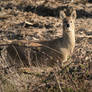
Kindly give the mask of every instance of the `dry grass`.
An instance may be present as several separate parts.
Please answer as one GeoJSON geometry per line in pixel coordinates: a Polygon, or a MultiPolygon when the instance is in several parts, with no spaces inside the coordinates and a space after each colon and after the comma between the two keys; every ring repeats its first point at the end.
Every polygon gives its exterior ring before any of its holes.
{"type": "MultiPolygon", "coordinates": [[[[91,3],[87,3],[85,9],[83,5],[79,3],[75,3],[74,6],[77,7],[77,15],[78,15],[75,26],[76,26],[76,46],[73,54],[72,57],[70,57],[68,61],[72,63],[62,69],[62,68],[57,65],[53,67],[44,66],[42,67],[36,67],[32,66],[28,67],[16,67],[16,65],[10,65],[6,58],[7,56],[6,47],[4,41],[18,40],[18,41],[22,40],[25,41],[24,43],[26,43],[26,39],[27,40],[30,41],[47,39],[48,40],[60,37],[62,35],[61,32],[61,28],[60,24],[61,22],[58,17],[58,12],[54,11],[59,11],[61,4],[63,3],[58,0],[55,3],[50,0],[46,3],[43,2],[46,0],[41,0],[36,2],[33,0],[26,0],[28,1],[22,0],[4,0],[0,2],[0,91],[3,92],[91,92],[92,88],[92,71],[91,67],[92,55],[92,31],[91,33],[92,27],[92,19],[91,15],[92,9],[92,5],[91,3]],[[27,21],[32,24],[30,24],[26,23],[25,21],[27,21]],[[1,46],[2,43],[5,46],[1,46]],[[3,15],[7,17],[2,17],[3,15]]],[[[29,46],[34,46],[35,44],[25,44],[28,45],[23,47],[25,48],[29,46]]],[[[39,44],[36,44],[36,46],[40,47],[39,46],[39,44]]],[[[29,60],[31,59],[28,56],[29,60]]],[[[64,3],[63,6],[65,5],[64,3]]]]}

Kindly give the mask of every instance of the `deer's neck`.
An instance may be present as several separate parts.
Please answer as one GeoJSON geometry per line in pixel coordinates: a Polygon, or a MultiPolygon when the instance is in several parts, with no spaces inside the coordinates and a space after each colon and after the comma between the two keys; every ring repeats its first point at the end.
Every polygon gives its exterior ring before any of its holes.
{"type": "Polygon", "coordinates": [[[68,33],[66,29],[63,33],[63,37],[65,44],[66,42],[67,48],[68,48],[72,50],[75,46],[75,32],[76,31],[72,30],[69,32],[68,33]]]}

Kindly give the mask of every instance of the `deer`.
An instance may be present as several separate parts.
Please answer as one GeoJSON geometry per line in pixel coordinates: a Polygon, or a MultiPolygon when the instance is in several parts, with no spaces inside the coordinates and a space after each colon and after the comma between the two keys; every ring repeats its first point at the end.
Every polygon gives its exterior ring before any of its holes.
{"type": "Polygon", "coordinates": [[[34,46],[33,49],[34,50],[29,50],[33,48],[26,48],[26,49],[25,51],[24,47],[18,46],[17,42],[13,42],[13,43],[9,45],[7,49],[8,55],[13,63],[13,60],[18,63],[20,62],[18,61],[20,61],[24,63],[24,65],[31,65],[28,63],[31,62],[31,64],[35,65],[36,63],[35,61],[39,62],[38,63],[42,62],[42,64],[53,65],[55,62],[55,64],[59,62],[61,64],[65,62],[67,62],[68,57],[72,55],[75,45],[75,26],[76,14],[76,10],[71,7],[68,7],[66,10],[62,11],[60,11],[59,16],[60,20],[62,20],[62,25],[63,33],[62,37],[51,40],[42,41],[34,42],[35,43],[41,44],[41,45],[40,49],[35,50],[34,46]],[[28,58],[27,57],[29,56],[30,60],[28,62],[28,58]],[[28,51],[29,53],[29,55],[26,53],[24,53],[28,51]],[[41,54],[45,54],[42,57],[41,56],[41,54]],[[46,57],[47,55],[48,59],[43,57],[46,57]],[[33,53],[32,55],[32,51],[34,51],[33,53]],[[34,59],[34,58],[38,58],[38,59],[34,59]],[[47,60],[50,59],[49,61],[47,60]],[[41,59],[39,59],[40,57],[41,59]],[[35,53],[37,54],[34,54],[35,53]]]}

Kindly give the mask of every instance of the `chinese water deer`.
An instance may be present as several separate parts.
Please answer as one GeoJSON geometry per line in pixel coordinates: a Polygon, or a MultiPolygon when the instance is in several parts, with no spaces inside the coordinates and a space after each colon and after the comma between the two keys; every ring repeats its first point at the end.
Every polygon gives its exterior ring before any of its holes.
{"type": "Polygon", "coordinates": [[[36,64],[35,60],[36,61],[40,63],[41,61],[44,65],[46,63],[47,65],[51,64],[50,65],[58,61],[61,63],[67,61],[67,59],[72,53],[74,49],[75,45],[75,26],[74,22],[75,23],[76,16],[76,12],[73,8],[69,7],[71,8],[68,8],[64,11],[60,11],[60,19],[61,19],[63,23],[62,22],[63,26],[63,34],[61,38],[59,38],[52,40],[47,41],[43,41],[35,42],[41,44],[42,47],[38,50],[29,50],[33,48],[26,48],[27,50],[25,51],[25,48],[24,47],[17,46],[19,45],[17,43],[12,45],[9,45],[7,49],[9,57],[11,57],[12,60],[15,60],[15,62],[19,62],[21,58],[21,62],[23,61],[25,65],[26,64],[30,64],[27,62],[31,62],[31,64],[36,64]],[[26,52],[29,51],[30,61],[28,61],[27,53],[24,52],[26,52]],[[44,54],[43,56],[40,54],[44,54]],[[48,63],[48,59],[50,59],[49,61],[48,63]],[[18,58],[19,56],[20,58],[18,58]],[[49,58],[46,58],[47,57],[49,58]],[[35,58],[37,59],[34,59],[35,58]],[[40,58],[42,59],[39,59],[40,58]]]}

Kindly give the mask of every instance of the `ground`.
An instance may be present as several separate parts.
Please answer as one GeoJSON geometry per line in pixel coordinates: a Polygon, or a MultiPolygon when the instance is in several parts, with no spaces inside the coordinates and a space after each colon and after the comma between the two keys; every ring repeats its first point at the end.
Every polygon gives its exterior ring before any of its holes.
{"type": "MultiPolygon", "coordinates": [[[[77,17],[75,25],[76,29],[75,31],[76,35],[76,45],[72,57],[70,57],[68,61],[71,61],[72,63],[62,69],[58,67],[50,68],[52,67],[35,67],[31,66],[30,68],[23,67],[19,68],[16,68],[16,66],[8,66],[8,62],[5,57],[6,57],[6,54],[5,54],[7,46],[1,46],[0,49],[0,92],[91,92],[92,90],[92,39],[92,4],[91,2],[89,3],[77,2],[71,5],[77,10],[77,17]]],[[[0,40],[16,40],[14,39],[21,40],[33,40],[31,41],[38,40],[50,40],[62,36],[62,26],[61,28],[62,21],[59,17],[59,11],[64,9],[64,7],[66,4],[65,2],[63,3],[64,0],[36,0],[3,0],[1,1],[0,2],[0,40]]],[[[69,4],[68,1],[67,4],[69,4]]]]}

